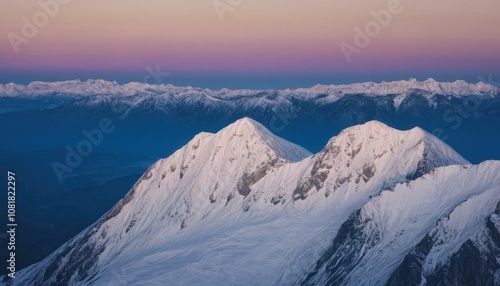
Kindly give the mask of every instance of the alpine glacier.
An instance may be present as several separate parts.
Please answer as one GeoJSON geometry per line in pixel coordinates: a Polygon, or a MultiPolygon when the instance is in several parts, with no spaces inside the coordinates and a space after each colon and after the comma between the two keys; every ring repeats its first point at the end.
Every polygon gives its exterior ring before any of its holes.
{"type": "Polygon", "coordinates": [[[500,200],[500,161],[488,161],[473,166],[439,139],[419,128],[401,132],[375,120],[346,129],[329,141],[323,150],[314,155],[303,148],[279,138],[253,119],[243,118],[216,133],[201,133],[169,157],[155,162],[121,201],[99,220],[40,262],[20,271],[13,281],[14,285],[399,285],[437,285],[451,281],[455,285],[496,285],[500,283],[499,221],[497,204],[500,200]],[[467,270],[467,258],[487,262],[477,265],[474,274],[467,270]]]}

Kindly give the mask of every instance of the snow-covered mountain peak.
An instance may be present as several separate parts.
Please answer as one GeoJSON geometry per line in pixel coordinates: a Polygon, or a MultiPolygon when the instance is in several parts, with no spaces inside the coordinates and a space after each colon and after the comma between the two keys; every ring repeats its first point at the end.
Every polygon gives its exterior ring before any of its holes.
{"type": "Polygon", "coordinates": [[[388,148],[393,147],[398,144],[417,145],[424,141],[429,142],[440,141],[438,139],[421,128],[417,127],[406,131],[401,131],[390,127],[379,121],[374,120],[365,123],[344,129],[339,135],[331,138],[326,147],[327,151],[336,145],[345,145],[349,146],[355,144],[363,145],[364,143],[372,145],[375,148],[388,148]]]}
{"type": "Polygon", "coordinates": [[[368,122],[345,129],[337,136],[332,138],[327,145],[327,149],[331,149],[331,146],[341,144],[346,145],[361,144],[365,143],[373,146],[374,150],[378,148],[389,148],[399,146],[415,147],[420,145],[425,146],[427,150],[432,150],[439,151],[438,157],[446,158],[459,164],[469,164],[466,160],[456,152],[449,146],[430,133],[419,127],[415,127],[409,130],[403,131],[392,128],[381,122],[373,120],[368,122]]]}
{"type": "Polygon", "coordinates": [[[217,135],[218,140],[224,141],[229,140],[233,140],[236,138],[241,138],[246,144],[245,148],[249,148],[253,145],[262,144],[271,150],[280,158],[292,162],[299,161],[313,154],[299,146],[289,142],[271,133],[268,129],[258,122],[252,119],[246,117],[241,119],[221,130],[217,135]]]}
{"type": "Polygon", "coordinates": [[[344,134],[351,133],[359,133],[360,135],[377,134],[390,132],[395,129],[392,128],[381,122],[376,120],[372,120],[365,123],[350,127],[343,130],[339,135],[340,136],[344,134]]]}
{"type": "Polygon", "coordinates": [[[256,121],[247,117],[240,119],[235,122],[227,127],[223,129],[223,132],[233,132],[235,136],[250,136],[256,134],[262,135],[264,136],[268,135],[268,130],[267,132],[266,128],[256,121]]]}
{"type": "MultiPolygon", "coordinates": [[[[158,172],[174,176],[169,180],[173,182],[180,180],[195,180],[202,174],[209,179],[215,179],[213,183],[217,183],[217,178],[230,174],[231,180],[225,180],[226,188],[229,192],[236,187],[236,183],[239,179],[239,186],[246,188],[260,179],[270,170],[290,162],[297,162],[313,154],[301,147],[276,136],[259,123],[249,118],[243,118],[224,128],[215,134],[203,132],[197,135],[185,146],[166,159],[160,161],[157,165],[158,172]]],[[[238,191],[246,195],[249,190],[238,191]]],[[[208,186],[207,192],[212,192],[208,186]]],[[[205,189],[207,185],[199,187],[205,189]]]]}
{"type": "Polygon", "coordinates": [[[94,270],[129,255],[135,255],[138,248],[153,248],[165,242],[166,238],[174,240],[179,235],[187,231],[192,231],[207,224],[235,220],[249,213],[249,201],[254,200],[253,194],[257,192],[255,185],[268,174],[311,155],[307,150],[274,135],[258,122],[248,118],[243,118],[216,133],[201,133],[196,136],[186,145],[167,158],[158,161],[143,175],[126,196],[112,209],[95,224],[82,234],[85,238],[78,236],[62,248],[69,247],[74,249],[69,255],[69,264],[61,263],[64,255],[56,253],[45,261],[53,265],[50,271],[67,271],[66,266],[83,272],[79,274],[71,273],[57,283],[70,284],[74,280],[89,278],[87,270],[77,260],[88,257],[95,257],[94,264],[90,267],[94,270]]]}
{"type": "Polygon", "coordinates": [[[361,202],[368,197],[376,194],[386,188],[390,188],[396,184],[419,177],[437,167],[455,164],[468,164],[468,162],[450,147],[432,135],[418,128],[406,131],[399,131],[377,121],[370,122],[348,128],[330,140],[324,149],[313,157],[314,161],[306,177],[302,179],[294,192],[294,200],[306,200],[310,194],[316,194],[313,190],[322,191],[326,197],[333,196],[350,203],[361,202]],[[392,177],[385,177],[389,172],[392,177]],[[362,188],[364,194],[359,192],[362,188]]]}
{"type": "MultiPolygon", "coordinates": [[[[244,117],[216,133],[200,133],[186,145],[167,158],[158,161],[141,178],[120,202],[98,221],[39,263],[19,272],[19,285],[81,285],[86,284],[104,285],[118,275],[131,286],[136,279],[164,281],[179,281],[178,285],[217,285],[221,283],[253,285],[291,285],[300,280],[287,278],[280,283],[272,283],[285,270],[296,275],[306,275],[310,265],[316,266],[315,259],[335,265],[339,261],[341,277],[352,280],[363,275],[350,275],[350,270],[362,272],[364,266],[356,262],[363,257],[366,243],[372,273],[384,272],[377,280],[386,280],[407,251],[436,226],[437,239],[445,238],[456,247],[468,234],[455,241],[441,232],[449,229],[458,233],[462,228],[453,229],[460,217],[453,215],[437,227],[435,222],[451,212],[459,204],[473,195],[480,195],[483,190],[491,189],[485,196],[462,205],[455,213],[461,216],[471,207],[476,208],[492,198],[498,200],[499,163],[493,161],[474,167],[437,138],[419,128],[403,131],[396,130],[380,122],[374,121],[348,128],[330,140],[322,151],[313,156],[301,147],[277,137],[259,123],[244,117]],[[394,255],[378,263],[378,246],[392,245],[399,235],[406,235],[409,239],[398,242],[394,255]],[[251,283],[240,279],[259,273],[251,283]],[[336,239],[331,252],[328,245],[337,232],[336,239]],[[350,231],[356,235],[345,236],[350,231]],[[475,182],[466,188],[469,181],[475,182]]],[[[329,277],[331,270],[314,269],[305,285],[324,285],[316,282],[329,277]]],[[[434,258],[443,252],[436,247],[425,262],[429,269],[435,268],[434,258]]],[[[475,233],[478,219],[468,221],[470,231],[475,233]]],[[[485,210],[480,216],[488,215],[491,211],[485,210]]]]}
{"type": "MultiPolygon", "coordinates": [[[[142,208],[151,208],[151,197],[155,197],[153,205],[160,207],[174,198],[178,201],[182,201],[175,214],[169,213],[170,223],[176,230],[181,229],[222,208],[227,212],[238,212],[238,216],[242,214],[242,204],[253,191],[253,186],[269,173],[292,162],[300,161],[311,156],[310,152],[296,145],[274,135],[258,122],[248,118],[243,118],[214,134],[210,133],[201,133],[196,136],[185,146],[177,151],[169,157],[158,162],[148,171],[148,175],[136,185],[134,192],[141,195],[134,202],[134,213],[143,213],[139,216],[144,217],[144,212],[151,212],[142,208]]],[[[151,216],[159,215],[152,212],[151,216]]]]}

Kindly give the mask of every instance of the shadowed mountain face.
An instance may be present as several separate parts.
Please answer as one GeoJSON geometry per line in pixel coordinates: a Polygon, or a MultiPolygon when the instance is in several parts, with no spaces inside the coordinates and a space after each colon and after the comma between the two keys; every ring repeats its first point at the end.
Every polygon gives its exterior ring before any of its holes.
{"type": "Polygon", "coordinates": [[[376,121],[348,128],[330,140],[324,149],[314,156],[301,147],[277,137],[255,120],[244,118],[215,133],[201,133],[167,158],[157,161],[139,180],[124,198],[104,216],[42,261],[19,272],[16,285],[106,285],[117,281],[129,285],[161,284],[184,285],[218,285],[225,283],[232,285],[378,285],[399,283],[437,285],[449,280],[465,285],[498,284],[497,275],[476,274],[464,269],[466,261],[486,261],[475,268],[481,273],[500,271],[497,263],[497,203],[500,199],[500,161],[488,161],[478,165],[471,165],[446,144],[420,128],[400,132],[376,121]]]}

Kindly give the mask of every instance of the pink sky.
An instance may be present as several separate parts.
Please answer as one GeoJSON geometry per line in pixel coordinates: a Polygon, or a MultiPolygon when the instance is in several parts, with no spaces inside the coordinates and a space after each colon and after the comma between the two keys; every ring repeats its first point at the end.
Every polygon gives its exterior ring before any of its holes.
{"type": "Polygon", "coordinates": [[[333,0],[242,0],[241,4],[224,13],[222,22],[215,9],[213,0],[136,1],[126,0],[103,0],[71,1],[59,5],[57,13],[49,17],[48,23],[38,28],[36,35],[18,46],[18,54],[7,37],[13,33],[22,37],[23,16],[33,22],[33,16],[44,12],[38,1],[0,0],[2,7],[0,18],[0,74],[17,73],[49,70],[54,72],[85,71],[144,70],[145,67],[160,64],[171,72],[217,72],[262,73],[273,72],[336,75],[347,73],[384,71],[389,74],[414,69],[431,74],[437,71],[444,74],[458,71],[471,77],[479,72],[490,73],[500,71],[500,2],[491,0],[470,1],[466,0],[412,1],[401,1],[402,12],[393,14],[388,26],[383,28],[359,54],[353,54],[351,63],[347,62],[339,46],[343,42],[353,45],[354,27],[362,28],[374,19],[370,12],[386,9],[390,1],[372,0],[349,1],[333,0]]]}

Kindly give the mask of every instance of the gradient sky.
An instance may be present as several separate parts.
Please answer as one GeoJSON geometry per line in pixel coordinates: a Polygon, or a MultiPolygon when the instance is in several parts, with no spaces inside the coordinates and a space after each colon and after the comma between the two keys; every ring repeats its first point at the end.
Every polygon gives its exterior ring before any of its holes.
{"type": "MultiPolygon", "coordinates": [[[[363,28],[374,19],[370,12],[386,9],[390,0],[245,0],[231,11],[226,12],[222,22],[213,6],[214,0],[69,0],[67,4],[60,4],[59,11],[26,43],[19,45],[19,53],[15,53],[7,35],[13,33],[22,36],[23,16],[30,20],[42,10],[38,1],[0,0],[0,83],[15,82],[24,83],[36,80],[52,81],[56,80],[98,78],[121,82],[142,81],[148,73],[147,67],[155,68],[158,64],[161,70],[170,74],[162,83],[186,84],[215,88],[226,87],[287,87],[308,86],[318,83],[340,83],[405,79],[412,77],[423,79],[433,77],[438,80],[448,81],[462,79],[477,83],[479,75],[487,78],[491,73],[497,81],[500,77],[500,0],[401,0],[403,12],[392,16],[390,23],[358,54],[353,54],[351,63],[347,62],[339,46],[343,42],[354,45],[355,27],[363,28]]],[[[56,0],[41,0],[48,3],[56,0]]],[[[218,0],[225,4],[229,0],[218,0]]]]}

